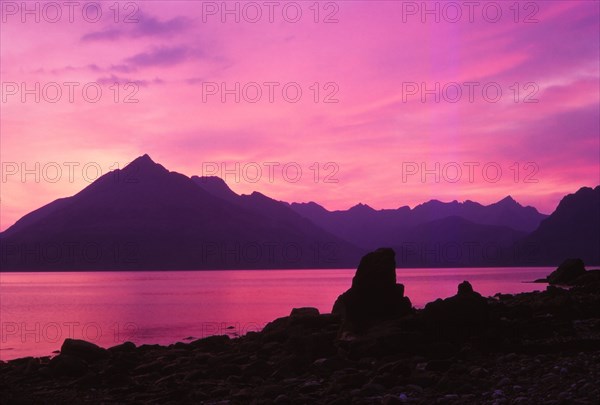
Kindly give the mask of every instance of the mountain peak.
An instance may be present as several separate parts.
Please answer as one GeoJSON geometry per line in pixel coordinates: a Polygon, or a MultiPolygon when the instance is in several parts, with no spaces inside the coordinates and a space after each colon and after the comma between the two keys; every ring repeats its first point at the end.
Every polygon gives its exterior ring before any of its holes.
{"type": "Polygon", "coordinates": [[[156,176],[160,176],[164,174],[168,174],[169,172],[166,168],[158,163],[155,163],[147,153],[133,160],[120,171],[131,181],[136,182],[142,179],[156,179],[156,176]]]}
{"type": "Polygon", "coordinates": [[[153,161],[151,157],[147,154],[143,154],[145,155],[140,156],[129,163],[124,169],[128,167],[134,167],[138,170],[143,170],[149,168],[153,169],[159,167],[166,170],[163,166],[153,161]]]}
{"type": "Polygon", "coordinates": [[[152,164],[156,164],[148,154],[143,154],[145,155],[140,156],[131,162],[132,163],[136,163],[140,164],[141,163],[152,164]]]}
{"type": "Polygon", "coordinates": [[[366,204],[358,203],[358,204],[350,208],[349,211],[364,211],[362,212],[369,211],[374,211],[374,209],[368,205],[366,204]]]}
{"type": "Polygon", "coordinates": [[[511,206],[517,206],[521,205],[511,196],[509,195],[504,198],[496,203],[496,204],[500,205],[511,206]]]}

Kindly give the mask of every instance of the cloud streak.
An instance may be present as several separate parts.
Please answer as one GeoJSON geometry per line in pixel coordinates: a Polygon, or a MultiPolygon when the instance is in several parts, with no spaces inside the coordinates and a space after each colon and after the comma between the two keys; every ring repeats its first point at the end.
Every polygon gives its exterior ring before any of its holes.
{"type": "Polygon", "coordinates": [[[198,59],[203,57],[203,53],[201,51],[182,46],[180,47],[161,47],[146,52],[142,52],[126,59],[125,62],[136,67],[161,66],[170,66],[182,63],[194,59],[198,59]]]}
{"type": "Polygon", "coordinates": [[[136,22],[126,23],[122,23],[117,27],[110,26],[100,31],[96,31],[84,34],[81,38],[82,42],[105,41],[115,41],[127,38],[160,37],[170,37],[174,35],[183,33],[191,27],[191,22],[187,17],[180,16],[164,21],[157,20],[157,18],[145,13],[139,13],[135,16],[136,22]]]}

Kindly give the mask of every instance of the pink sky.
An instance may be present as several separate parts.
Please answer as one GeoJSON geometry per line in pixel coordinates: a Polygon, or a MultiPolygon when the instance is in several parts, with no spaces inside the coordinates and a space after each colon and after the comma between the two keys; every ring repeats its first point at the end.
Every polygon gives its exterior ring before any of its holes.
{"type": "Polygon", "coordinates": [[[433,9],[438,3],[440,22],[436,24],[434,15],[408,14],[412,6],[422,7],[422,2],[380,1],[321,2],[317,23],[312,2],[275,3],[272,16],[264,2],[240,3],[239,23],[234,15],[208,14],[223,2],[121,2],[118,17],[110,7],[114,2],[101,3],[102,17],[94,23],[95,4],[74,8],[71,22],[68,8],[58,1],[62,15],[41,3],[27,2],[34,14],[25,14],[20,2],[2,1],[1,36],[1,231],[25,214],[57,198],[71,195],[88,185],[98,167],[104,173],[145,153],[169,169],[189,175],[202,175],[217,162],[233,170],[240,163],[239,180],[218,170],[236,193],[258,191],[284,201],[317,201],[329,209],[346,209],[360,202],[379,208],[410,207],[433,198],[445,201],[471,199],[488,205],[510,194],[521,203],[550,214],[563,195],[600,182],[599,3],[567,1],[523,2],[516,17],[512,2],[484,2],[470,14],[465,2],[457,2],[463,18],[451,23],[456,13],[441,2],[426,3],[433,9]],[[233,96],[206,95],[210,83],[225,84],[229,89],[257,82],[264,94],[254,104],[255,86],[236,103],[233,96]],[[436,83],[447,91],[438,102],[429,94],[423,103],[412,83],[434,90],[436,83]],[[81,89],[86,86],[100,86],[104,92],[97,103],[84,98],[81,89]],[[289,98],[299,86],[303,95],[295,104],[284,98],[281,90],[288,82],[289,98]],[[128,82],[137,82],[136,104],[123,102],[133,87],[125,87],[128,82]],[[290,178],[299,166],[303,172],[296,183],[285,179],[284,165],[290,178]],[[266,83],[279,82],[271,103],[266,83]],[[434,172],[439,163],[439,183],[433,173],[421,178],[422,167],[434,172]],[[40,102],[22,88],[34,89],[39,82],[40,102]],[[71,101],[67,83],[78,83],[71,101]],[[278,162],[270,182],[267,166],[278,162]],[[334,90],[337,104],[323,101],[334,90]],[[314,101],[314,83],[319,83],[318,103],[314,101]],[[117,103],[110,85],[118,82],[117,103]],[[494,103],[495,87],[500,87],[503,93],[494,103]],[[254,22],[256,4],[263,16],[254,22]],[[303,13],[294,24],[297,4],[303,13]],[[264,168],[261,177],[256,176],[255,166],[264,168]],[[123,22],[130,13],[138,22],[123,22]],[[495,23],[496,7],[503,12],[495,23]],[[464,93],[458,97],[455,82],[464,93]],[[70,180],[68,166],[75,167],[70,180]],[[515,101],[515,82],[520,91],[515,101]],[[64,94],[56,97],[57,86],[64,94]],[[469,88],[475,89],[470,101],[469,88]]]}

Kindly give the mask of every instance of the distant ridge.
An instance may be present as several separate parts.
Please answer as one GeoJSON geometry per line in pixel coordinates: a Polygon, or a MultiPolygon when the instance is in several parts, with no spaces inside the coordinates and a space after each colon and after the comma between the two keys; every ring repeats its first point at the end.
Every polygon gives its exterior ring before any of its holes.
{"type": "Polygon", "coordinates": [[[122,169],[107,173],[74,196],[58,200],[28,214],[0,235],[2,271],[15,270],[157,270],[262,268],[340,268],[352,266],[361,254],[359,249],[321,229],[292,211],[286,206],[256,195],[250,197],[231,195],[220,185],[221,196],[230,195],[232,202],[212,195],[219,186],[214,187],[208,192],[191,179],[181,174],[169,171],[155,162],[147,155],[143,155],[122,169]],[[272,215],[263,214],[274,202],[281,210],[289,212],[289,220],[275,220],[272,215]]]}
{"type": "MultiPolygon", "coordinates": [[[[345,211],[329,211],[314,202],[308,203],[291,203],[292,209],[336,235],[366,249],[374,249],[378,247],[410,241],[411,229],[429,222],[451,217],[458,217],[475,224],[507,228],[515,231],[514,236],[523,235],[536,229],[547,216],[540,213],[533,207],[523,207],[509,196],[499,201],[487,206],[468,200],[463,203],[455,201],[445,203],[438,200],[431,200],[412,209],[406,206],[395,209],[375,210],[367,205],[359,204],[345,211]]],[[[495,232],[495,228],[489,228],[490,233],[495,232]]]]}
{"type": "Polygon", "coordinates": [[[360,202],[346,211],[329,211],[316,203],[289,203],[277,201],[259,192],[239,196],[219,177],[190,177],[168,170],[145,153],[124,168],[106,174],[72,197],[61,198],[27,214],[0,235],[0,262],[2,271],[35,270],[138,270],[290,268],[352,268],[364,252],[383,246],[396,248],[399,267],[501,266],[520,265],[553,265],[567,257],[580,257],[587,263],[600,263],[600,186],[593,189],[585,187],[565,197],[551,216],[545,216],[532,207],[523,207],[510,196],[487,206],[468,200],[464,202],[430,200],[411,209],[406,206],[395,209],[376,210],[360,202]]]}

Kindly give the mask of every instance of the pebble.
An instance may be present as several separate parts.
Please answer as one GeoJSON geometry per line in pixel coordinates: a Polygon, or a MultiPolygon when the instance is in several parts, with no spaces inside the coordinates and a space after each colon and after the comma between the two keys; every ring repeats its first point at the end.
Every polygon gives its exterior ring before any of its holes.
{"type": "Polygon", "coordinates": [[[499,387],[503,387],[508,385],[512,382],[511,381],[509,378],[505,377],[506,378],[501,379],[498,384],[499,387]]]}

